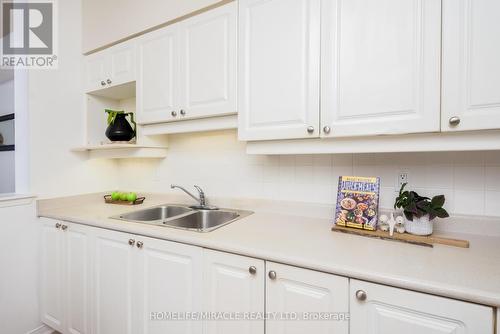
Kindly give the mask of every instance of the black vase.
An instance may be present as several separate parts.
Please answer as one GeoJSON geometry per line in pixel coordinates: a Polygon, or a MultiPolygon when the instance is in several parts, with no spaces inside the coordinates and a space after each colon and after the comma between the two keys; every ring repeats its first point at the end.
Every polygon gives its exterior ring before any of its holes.
{"type": "Polygon", "coordinates": [[[108,138],[112,141],[129,141],[135,137],[135,132],[129,122],[126,118],[126,114],[117,114],[114,120],[114,122],[109,125],[105,133],[108,138]]]}

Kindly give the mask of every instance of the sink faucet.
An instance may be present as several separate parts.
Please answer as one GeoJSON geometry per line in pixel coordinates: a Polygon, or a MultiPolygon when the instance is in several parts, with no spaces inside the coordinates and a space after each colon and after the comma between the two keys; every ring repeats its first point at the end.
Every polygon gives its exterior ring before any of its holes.
{"type": "Polygon", "coordinates": [[[177,188],[181,190],[194,199],[198,202],[199,202],[199,205],[193,206],[191,206],[191,208],[198,209],[211,210],[215,210],[219,208],[212,206],[210,206],[206,205],[206,199],[204,191],[199,186],[195,185],[194,184],[194,188],[198,191],[199,195],[197,197],[190,192],[188,190],[181,186],[173,184],[171,184],[171,189],[173,189],[177,188]]]}

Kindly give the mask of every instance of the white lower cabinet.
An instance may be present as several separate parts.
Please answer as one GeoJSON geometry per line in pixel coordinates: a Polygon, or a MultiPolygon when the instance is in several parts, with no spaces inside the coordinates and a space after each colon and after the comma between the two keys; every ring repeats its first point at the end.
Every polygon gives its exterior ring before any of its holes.
{"type": "Polygon", "coordinates": [[[496,324],[497,328],[496,331],[497,334],[500,333],[500,309],[498,308],[497,307],[496,314],[497,318],[496,320],[496,324]]]}
{"type": "Polygon", "coordinates": [[[134,240],[133,235],[114,231],[102,230],[98,230],[95,237],[93,264],[94,273],[93,278],[93,290],[92,295],[93,325],[95,334],[132,334],[132,314],[133,298],[132,293],[134,289],[132,279],[133,269],[133,256],[135,252],[135,246],[128,240],[134,240]]]}
{"type": "Polygon", "coordinates": [[[366,282],[315,271],[163,240],[155,239],[82,225],[41,218],[42,227],[41,244],[41,321],[62,334],[161,334],[165,333],[194,334],[305,334],[309,333],[322,334],[493,334],[495,323],[494,308],[366,282]],[[200,315],[215,314],[223,319],[203,319],[200,315]]]}
{"type": "Polygon", "coordinates": [[[41,296],[40,300],[41,314],[41,320],[50,327],[64,334],[81,334],[90,333],[89,325],[90,321],[89,305],[90,277],[90,241],[92,228],[81,225],[62,222],[42,218],[41,263],[41,296]]]}
{"type": "Polygon", "coordinates": [[[488,307],[425,294],[351,279],[350,286],[350,311],[351,315],[350,330],[351,334],[443,334],[494,334],[493,308],[488,307]]]}
{"type": "Polygon", "coordinates": [[[41,316],[41,320],[49,326],[62,333],[64,324],[63,323],[64,316],[63,311],[63,278],[64,274],[63,267],[63,236],[59,228],[55,227],[56,222],[51,220],[43,220],[41,240],[41,301],[40,306],[41,316]]]}
{"type": "Polygon", "coordinates": [[[134,303],[133,333],[150,334],[176,333],[183,334],[202,334],[202,321],[180,320],[173,319],[176,316],[183,317],[191,313],[200,312],[202,307],[202,268],[203,248],[173,242],[137,236],[134,263],[133,303],[134,303]],[[172,320],[168,319],[168,315],[172,315],[172,320]]]}
{"type": "Polygon", "coordinates": [[[266,334],[304,334],[308,333],[321,334],[347,334],[349,330],[349,320],[337,320],[341,317],[346,316],[349,311],[349,282],[348,278],[333,275],[270,262],[266,262],[267,277],[266,282],[266,312],[285,317],[289,316],[297,318],[292,320],[275,319],[266,322],[266,334]],[[326,316],[331,320],[324,320],[326,316]]]}
{"type": "Polygon", "coordinates": [[[168,333],[201,334],[202,326],[201,321],[177,320],[188,312],[201,311],[202,255],[202,248],[113,231],[99,230],[96,236],[95,256],[94,267],[95,271],[94,282],[94,334],[153,334],[168,333]]]}
{"type": "MultiPolygon", "coordinates": [[[[208,250],[204,250],[204,281],[203,286],[204,312],[220,312],[228,316],[239,316],[264,313],[265,297],[265,266],[263,260],[208,250]]],[[[206,321],[205,325],[204,334],[264,334],[264,322],[262,318],[253,320],[234,320],[206,321]]]]}
{"type": "Polygon", "coordinates": [[[92,229],[83,225],[63,223],[69,227],[65,230],[66,235],[64,271],[65,279],[65,325],[65,333],[72,334],[83,334],[90,333],[90,298],[89,298],[91,286],[91,265],[90,260],[92,229]]]}

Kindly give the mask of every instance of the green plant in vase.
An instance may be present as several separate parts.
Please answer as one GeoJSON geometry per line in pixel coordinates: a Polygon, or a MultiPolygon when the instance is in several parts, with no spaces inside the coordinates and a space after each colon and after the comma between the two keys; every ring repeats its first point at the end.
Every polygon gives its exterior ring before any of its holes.
{"type": "Polygon", "coordinates": [[[407,183],[404,183],[401,187],[399,194],[396,198],[394,206],[395,209],[402,209],[404,215],[406,219],[405,228],[408,233],[419,235],[430,235],[433,231],[433,221],[436,217],[443,218],[449,217],[448,212],[443,207],[445,200],[445,195],[438,195],[431,198],[422,196],[414,191],[405,190],[407,183]]]}
{"type": "Polygon", "coordinates": [[[105,109],[105,111],[108,115],[107,120],[108,127],[105,134],[113,142],[127,142],[133,139],[136,135],[137,126],[135,120],[133,112],[118,111],[109,109],[105,109]],[[130,122],[125,118],[130,115],[130,122]],[[133,129],[130,123],[135,127],[133,129]]]}

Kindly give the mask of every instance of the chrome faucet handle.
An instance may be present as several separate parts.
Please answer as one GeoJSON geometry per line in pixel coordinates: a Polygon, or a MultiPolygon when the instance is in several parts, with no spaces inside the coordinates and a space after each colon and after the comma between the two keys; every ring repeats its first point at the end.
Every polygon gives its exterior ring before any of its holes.
{"type": "Polygon", "coordinates": [[[199,198],[200,206],[204,206],[206,205],[206,201],[205,194],[201,187],[194,185],[194,188],[198,191],[199,195],[199,198]]]}
{"type": "Polygon", "coordinates": [[[198,191],[199,195],[199,197],[197,197],[181,186],[173,184],[171,184],[171,189],[177,188],[181,190],[198,202],[200,204],[193,206],[189,206],[194,209],[205,210],[217,210],[218,208],[214,206],[210,206],[206,205],[206,199],[204,191],[199,186],[195,185],[194,186],[197,191],[198,191]]]}

